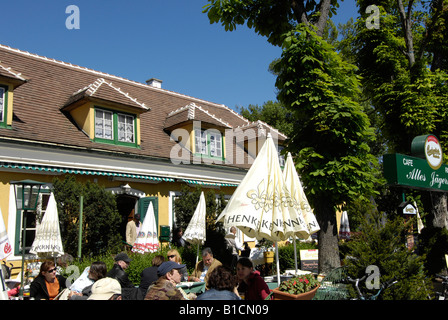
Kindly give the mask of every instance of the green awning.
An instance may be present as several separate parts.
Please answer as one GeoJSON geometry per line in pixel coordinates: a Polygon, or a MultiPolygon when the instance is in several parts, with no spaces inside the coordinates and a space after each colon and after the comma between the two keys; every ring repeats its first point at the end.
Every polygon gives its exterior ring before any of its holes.
{"type": "Polygon", "coordinates": [[[109,171],[91,170],[87,170],[71,168],[61,167],[55,167],[35,165],[20,164],[16,163],[6,162],[0,162],[0,168],[18,169],[25,170],[32,170],[45,172],[64,173],[86,175],[94,175],[116,177],[130,178],[146,180],[155,181],[174,182],[174,179],[166,177],[160,177],[148,175],[126,173],[114,172],[109,171]]]}
{"type": "Polygon", "coordinates": [[[206,186],[215,187],[226,187],[224,186],[232,187],[236,187],[239,185],[237,184],[229,183],[225,183],[207,182],[198,180],[182,179],[183,182],[185,182],[189,184],[206,186]]]}

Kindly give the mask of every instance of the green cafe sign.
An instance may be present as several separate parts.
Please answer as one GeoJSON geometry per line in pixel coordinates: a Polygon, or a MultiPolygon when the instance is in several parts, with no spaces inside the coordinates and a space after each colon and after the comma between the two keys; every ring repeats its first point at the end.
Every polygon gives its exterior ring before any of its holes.
{"type": "Polygon", "coordinates": [[[448,166],[443,164],[443,153],[438,139],[433,135],[424,135],[413,138],[411,149],[412,156],[397,154],[385,154],[383,160],[385,177],[390,185],[394,185],[412,188],[425,189],[436,191],[448,191],[448,166]]]}

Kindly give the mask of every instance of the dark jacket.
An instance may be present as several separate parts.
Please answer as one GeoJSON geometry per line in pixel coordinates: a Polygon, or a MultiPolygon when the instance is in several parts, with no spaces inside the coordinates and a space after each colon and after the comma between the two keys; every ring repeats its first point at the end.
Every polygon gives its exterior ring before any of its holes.
{"type": "Polygon", "coordinates": [[[107,273],[107,277],[109,277],[118,280],[122,288],[135,288],[134,284],[130,281],[127,274],[118,264],[114,264],[111,270],[107,273]]]}
{"type": "MultiPolygon", "coordinates": [[[[42,275],[38,275],[33,281],[30,285],[30,298],[34,298],[36,300],[49,300],[49,294],[46,285],[45,281],[45,277],[42,275]]],[[[59,292],[66,288],[66,280],[63,276],[59,275],[55,275],[59,283],[59,292]]]]}
{"type": "Polygon", "coordinates": [[[241,300],[241,298],[239,297],[233,292],[226,290],[222,290],[210,289],[199,295],[196,300],[241,300]]]}
{"type": "Polygon", "coordinates": [[[107,273],[107,277],[113,278],[117,280],[120,284],[122,289],[122,300],[143,300],[144,296],[141,290],[132,283],[129,279],[127,274],[118,264],[114,264],[111,270],[107,273]]]}
{"type": "Polygon", "coordinates": [[[141,274],[141,280],[139,288],[144,296],[145,296],[148,288],[152,283],[158,280],[157,271],[158,267],[156,266],[152,266],[144,269],[141,274]]]}

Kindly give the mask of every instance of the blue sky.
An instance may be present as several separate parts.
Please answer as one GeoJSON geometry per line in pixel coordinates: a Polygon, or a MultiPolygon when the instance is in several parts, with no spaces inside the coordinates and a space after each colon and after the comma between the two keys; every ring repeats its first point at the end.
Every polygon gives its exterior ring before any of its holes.
{"type": "MultiPolygon", "coordinates": [[[[226,32],[220,24],[210,24],[206,14],[202,14],[202,7],[207,4],[207,0],[130,0],[126,1],[108,0],[70,0],[15,0],[2,3],[0,25],[0,43],[22,50],[144,83],[148,79],[153,77],[163,80],[162,88],[220,104],[224,104],[233,109],[237,106],[260,105],[269,100],[276,100],[275,87],[275,77],[267,71],[270,62],[281,55],[281,48],[271,46],[266,40],[244,26],[238,27],[236,31],[226,32]],[[65,11],[69,5],[76,5],[80,12],[80,29],[66,29],[66,21],[70,14],[65,11]]],[[[355,0],[345,0],[339,9],[335,23],[344,22],[351,16],[356,15],[355,0]]]]}

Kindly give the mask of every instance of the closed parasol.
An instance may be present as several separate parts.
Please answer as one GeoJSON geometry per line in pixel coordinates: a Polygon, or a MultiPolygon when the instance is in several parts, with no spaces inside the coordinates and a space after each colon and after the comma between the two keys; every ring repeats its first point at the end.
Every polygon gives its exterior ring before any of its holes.
{"type": "Polygon", "coordinates": [[[55,258],[63,255],[64,253],[61,236],[56,200],[53,193],[51,193],[48,202],[46,210],[40,224],[36,227],[36,235],[30,250],[30,253],[38,255],[40,257],[51,257],[55,258]]]}
{"type": "Polygon", "coordinates": [[[145,215],[144,220],[137,236],[137,238],[133,246],[132,251],[140,253],[150,252],[154,252],[159,249],[159,245],[157,229],[157,225],[155,219],[154,211],[153,206],[151,201],[148,207],[145,215]]]}
{"type": "Polygon", "coordinates": [[[199,246],[205,242],[206,238],[206,208],[205,197],[202,191],[200,197],[198,204],[192,217],[183,235],[183,238],[190,243],[194,245],[198,245],[197,261],[199,256],[199,246]]]}
{"type": "Polygon", "coordinates": [[[339,238],[347,240],[350,239],[350,229],[348,216],[347,211],[343,211],[341,217],[339,232],[339,238]]]}

